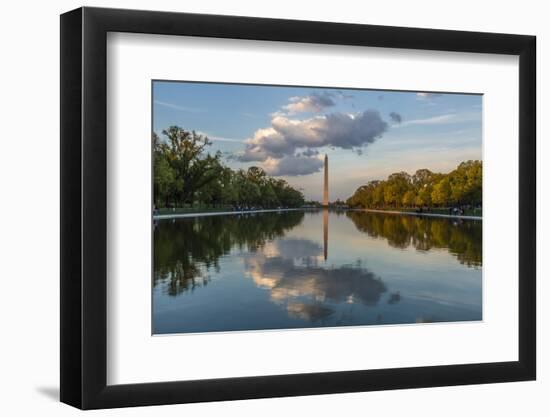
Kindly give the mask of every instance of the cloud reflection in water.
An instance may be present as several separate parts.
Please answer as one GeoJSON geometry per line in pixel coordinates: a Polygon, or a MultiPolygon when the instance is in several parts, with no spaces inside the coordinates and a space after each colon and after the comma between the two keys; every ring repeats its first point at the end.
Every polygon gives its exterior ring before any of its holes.
{"type": "Polygon", "coordinates": [[[286,308],[289,315],[313,322],[330,316],[334,311],[330,308],[330,303],[361,303],[368,306],[375,306],[387,289],[381,279],[358,263],[354,265],[335,267],[325,267],[321,264],[324,258],[322,247],[316,243],[305,239],[282,239],[277,241],[269,242],[255,252],[247,255],[244,259],[246,273],[258,287],[269,290],[271,301],[286,308]]]}
{"type": "Polygon", "coordinates": [[[456,222],[445,219],[433,219],[359,212],[340,212],[320,210],[184,218],[176,221],[159,221],[154,232],[153,334],[222,331],[276,329],[480,320],[482,316],[481,260],[481,221],[456,222]]]}

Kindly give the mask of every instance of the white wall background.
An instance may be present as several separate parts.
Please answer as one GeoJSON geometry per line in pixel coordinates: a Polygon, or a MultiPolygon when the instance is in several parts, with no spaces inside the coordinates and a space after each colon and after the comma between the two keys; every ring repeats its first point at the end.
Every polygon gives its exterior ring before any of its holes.
{"type": "MultiPolygon", "coordinates": [[[[0,345],[0,409],[2,415],[76,415],[78,411],[58,402],[59,274],[59,14],[82,5],[78,1],[61,0],[54,3],[33,1],[4,3],[0,14],[1,54],[0,120],[5,129],[0,148],[0,180],[1,186],[0,225],[0,314],[2,337],[0,345]]],[[[521,2],[465,0],[458,2],[392,0],[387,2],[361,2],[350,0],[331,2],[283,0],[262,2],[251,0],[208,0],[181,2],[166,0],[147,1],[143,0],[99,1],[87,0],[86,5],[205,13],[226,14],[452,29],[533,34],[538,36],[539,226],[538,345],[539,352],[538,381],[534,382],[291,398],[99,411],[93,415],[165,416],[186,413],[195,416],[271,416],[308,414],[331,416],[345,412],[411,416],[520,415],[541,416],[550,414],[550,405],[545,394],[550,390],[550,363],[545,353],[549,351],[550,331],[546,321],[550,316],[550,306],[542,301],[550,295],[550,283],[545,279],[550,273],[550,267],[544,258],[550,248],[550,221],[539,214],[550,209],[549,195],[542,190],[550,176],[550,168],[540,166],[550,157],[549,146],[541,139],[549,134],[550,125],[542,118],[550,93],[550,84],[544,73],[549,74],[550,33],[543,1],[527,0],[521,2]]]]}

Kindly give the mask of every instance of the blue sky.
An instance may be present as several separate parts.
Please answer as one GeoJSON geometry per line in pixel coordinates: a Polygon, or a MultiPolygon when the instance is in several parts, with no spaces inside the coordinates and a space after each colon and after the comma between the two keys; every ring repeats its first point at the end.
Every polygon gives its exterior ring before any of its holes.
{"type": "Polygon", "coordinates": [[[330,199],[346,199],[361,185],[372,179],[384,179],[391,173],[402,171],[413,173],[418,169],[427,168],[436,172],[449,172],[464,160],[482,159],[482,95],[477,95],[326,88],[220,84],[208,83],[153,81],[153,129],[161,138],[163,129],[173,125],[205,134],[212,140],[211,152],[221,151],[226,165],[236,169],[260,165],[271,175],[279,176],[303,191],[307,199],[320,200],[322,195],[322,160],[325,154],[329,156],[330,199]]]}

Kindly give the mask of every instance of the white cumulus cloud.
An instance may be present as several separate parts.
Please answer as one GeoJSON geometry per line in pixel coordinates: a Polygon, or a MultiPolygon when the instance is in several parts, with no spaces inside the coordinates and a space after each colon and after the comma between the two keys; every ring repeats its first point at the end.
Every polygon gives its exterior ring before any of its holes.
{"type": "Polygon", "coordinates": [[[326,92],[321,93],[313,93],[307,96],[300,97],[296,96],[289,99],[290,103],[284,106],[282,110],[288,114],[293,114],[307,112],[318,113],[328,107],[332,107],[336,104],[333,99],[333,94],[326,92]]]}
{"type": "Polygon", "coordinates": [[[274,176],[294,176],[307,175],[313,173],[318,172],[322,169],[324,162],[320,157],[316,156],[291,155],[285,156],[279,159],[269,158],[263,163],[263,167],[268,174],[274,176]]]}
{"type": "Polygon", "coordinates": [[[246,145],[244,152],[237,157],[243,162],[256,161],[263,162],[270,158],[280,159],[286,156],[293,156],[299,148],[313,149],[327,146],[345,149],[354,149],[364,147],[381,137],[388,128],[388,124],[381,117],[379,112],[375,110],[368,110],[356,114],[334,113],[302,120],[296,120],[283,116],[276,116],[272,119],[271,126],[257,130],[252,137],[245,141],[246,145]]]}

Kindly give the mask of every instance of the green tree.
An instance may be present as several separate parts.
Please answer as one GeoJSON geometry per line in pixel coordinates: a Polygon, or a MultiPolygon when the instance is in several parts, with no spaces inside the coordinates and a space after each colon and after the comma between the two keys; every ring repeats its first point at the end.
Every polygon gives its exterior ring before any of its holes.
{"type": "Polygon", "coordinates": [[[407,191],[406,191],[404,195],[403,194],[402,202],[403,206],[407,207],[411,207],[415,205],[416,199],[416,193],[412,189],[407,191]]]}
{"type": "Polygon", "coordinates": [[[432,201],[434,204],[443,206],[448,204],[451,199],[451,188],[449,178],[445,177],[435,185],[431,194],[432,201]]]}
{"type": "Polygon", "coordinates": [[[430,170],[426,169],[420,169],[415,172],[411,178],[411,181],[415,189],[419,189],[423,187],[424,187],[425,184],[429,184],[431,181],[434,174],[430,170]]]}
{"type": "Polygon", "coordinates": [[[175,175],[173,170],[167,160],[161,155],[155,156],[154,169],[154,200],[157,207],[163,206],[168,206],[169,199],[173,195],[174,189],[175,175]]]}
{"type": "Polygon", "coordinates": [[[224,167],[220,173],[219,180],[221,185],[221,189],[222,200],[223,204],[227,204],[234,205],[238,204],[239,197],[237,188],[236,183],[236,175],[229,167],[224,167]]]}
{"type": "Polygon", "coordinates": [[[464,196],[464,200],[472,204],[481,204],[482,200],[482,165],[480,161],[468,161],[459,165],[459,169],[466,169],[466,183],[464,196]]]}
{"type": "Polygon", "coordinates": [[[384,206],[384,193],[385,183],[381,180],[375,187],[373,191],[373,203],[374,207],[378,207],[379,208],[384,206]]]}
{"type": "Polygon", "coordinates": [[[266,179],[266,175],[265,171],[261,168],[256,166],[253,166],[247,169],[246,175],[247,179],[253,182],[259,186],[263,185],[264,184],[266,179]]]}
{"type": "Polygon", "coordinates": [[[410,176],[405,172],[398,172],[390,175],[387,180],[384,189],[384,200],[385,204],[390,206],[397,207],[401,205],[403,197],[409,188],[410,184],[410,176]]]}
{"type": "Polygon", "coordinates": [[[431,193],[432,195],[432,186],[426,183],[423,187],[418,190],[415,202],[417,206],[422,207],[427,206],[431,206],[432,202],[431,193]]]}
{"type": "Polygon", "coordinates": [[[453,171],[447,174],[434,173],[427,169],[419,169],[411,176],[404,172],[395,173],[391,175],[384,181],[375,180],[359,187],[350,198],[346,199],[348,206],[365,208],[410,207],[414,206],[429,207],[433,205],[444,206],[450,204],[463,204],[480,205],[482,201],[482,161],[467,161],[462,163],[453,171]]]}
{"type": "Polygon", "coordinates": [[[195,194],[200,188],[215,180],[219,174],[221,166],[219,162],[221,155],[219,152],[213,155],[205,152],[206,148],[212,144],[208,137],[198,134],[194,131],[189,132],[177,126],[172,126],[162,132],[167,141],[158,145],[160,149],[165,155],[171,167],[175,173],[175,181],[178,183],[176,187],[176,201],[181,203],[192,202],[195,194]]]}
{"type": "Polygon", "coordinates": [[[272,183],[267,182],[266,184],[262,186],[261,193],[261,197],[263,204],[264,205],[268,207],[275,207],[279,205],[279,201],[277,196],[271,184],[272,183]]]}

